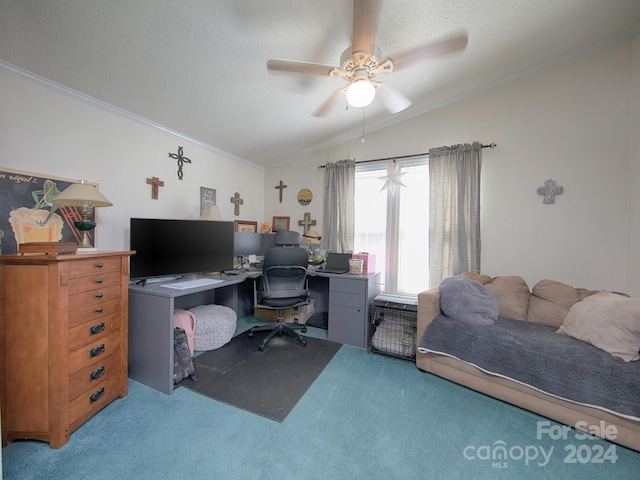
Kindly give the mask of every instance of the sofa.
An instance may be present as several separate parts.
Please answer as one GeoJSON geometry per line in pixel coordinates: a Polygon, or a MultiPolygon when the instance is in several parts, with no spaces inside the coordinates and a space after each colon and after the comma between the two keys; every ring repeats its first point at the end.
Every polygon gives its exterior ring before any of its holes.
{"type": "Polygon", "coordinates": [[[640,450],[640,299],[613,292],[576,288],[558,281],[541,280],[530,290],[523,278],[516,276],[493,277],[466,272],[444,280],[441,284],[418,294],[417,339],[416,366],[420,369],[569,426],[635,450],[640,450]]]}

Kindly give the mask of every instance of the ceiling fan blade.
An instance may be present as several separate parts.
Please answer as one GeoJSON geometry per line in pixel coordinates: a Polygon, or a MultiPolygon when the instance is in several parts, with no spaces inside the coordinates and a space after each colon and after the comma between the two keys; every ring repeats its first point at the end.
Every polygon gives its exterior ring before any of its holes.
{"type": "Polygon", "coordinates": [[[465,32],[434,43],[424,45],[402,52],[391,55],[380,62],[382,63],[389,58],[393,63],[393,71],[408,67],[416,63],[433,58],[437,58],[464,51],[468,43],[468,36],[465,32]]]}
{"type": "Polygon", "coordinates": [[[333,95],[326,100],[320,107],[313,112],[312,116],[317,117],[322,117],[328,114],[331,110],[335,108],[342,98],[344,94],[345,87],[341,87],[341,88],[335,91],[333,95]]]}
{"type": "Polygon", "coordinates": [[[375,39],[377,32],[379,14],[381,7],[381,0],[354,0],[353,17],[352,44],[352,53],[360,51],[368,52],[370,54],[374,54],[375,39]]]}
{"type": "Polygon", "coordinates": [[[330,76],[332,71],[336,69],[337,67],[322,64],[307,62],[296,61],[277,59],[269,59],[267,62],[267,69],[274,71],[281,71],[317,75],[330,76]]]}
{"type": "Polygon", "coordinates": [[[376,90],[376,97],[385,107],[390,113],[397,113],[404,110],[410,106],[412,102],[406,97],[394,88],[383,82],[376,90]]]}

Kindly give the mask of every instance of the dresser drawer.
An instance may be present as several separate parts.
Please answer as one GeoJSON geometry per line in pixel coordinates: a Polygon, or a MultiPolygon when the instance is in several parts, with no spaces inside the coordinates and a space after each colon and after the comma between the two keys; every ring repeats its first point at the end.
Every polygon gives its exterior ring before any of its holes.
{"type": "Polygon", "coordinates": [[[107,272],[103,273],[101,272],[96,274],[83,277],[74,278],[69,281],[69,292],[71,295],[94,289],[103,286],[120,285],[121,275],[119,272],[107,272]]]}
{"type": "Polygon", "coordinates": [[[74,350],[83,346],[91,342],[99,340],[109,335],[120,328],[121,322],[121,314],[120,311],[81,323],[69,329],[69,350],[74,350]]]}
{"type": "Polygon", "coordinates": [[[114,352],[103,359],[98,364],[87,367],[74,375],[70,378],[69,391],[69,401],[73,400],[85,392],[100,385],[108,378],[115,374],[120,372],[121,366],[121,357],[119,352],[114,352]]]}
{"type": "Polygon", "coordinates": [[[112,353],[119,351],[120,347],[120,331],[118,330],[104,338],[99,339],[84,346],[69,352],[69,375],[71,376],[83,369],[89,366],[97,365],[105,358],[112,353]]]}
{"type": "Polygon", "coordinates": [[[69,326],[71,327],[88,320],[101,318],[115,312],[119,312],[121,307],[121,298],[115,298],[109,300],[101,301],[73,310],[69,311],[69,326]]]}
{"type": "Polygon", "coordinates": [[[113,285],[109,286],[99,286],[94,290],[87,291],[80,293],[70,295],[69,300],[69,309],[75,309],[81,306],[103,301],[106,300],[119,297],[121,292],[120,285],[113,285]]]}
{"type": "Polygon", "coordinates": [[[120,375],[114,374],[83,393],[69,403],[69,415],[70,427],[73,431],[80,424],[116,398],[121,395],[122,387],[120,384],[120,375]]]}
{"type": "Polygon", "coordinates": [[[69,264],[69,272],[70,278],[74,278],[89,275],[98,274],[101,272],[120,272],[120,268],[121,262],[119,258],[108,258],[102,259],[95,259],[79,261],[74,261],[69,264]]]}

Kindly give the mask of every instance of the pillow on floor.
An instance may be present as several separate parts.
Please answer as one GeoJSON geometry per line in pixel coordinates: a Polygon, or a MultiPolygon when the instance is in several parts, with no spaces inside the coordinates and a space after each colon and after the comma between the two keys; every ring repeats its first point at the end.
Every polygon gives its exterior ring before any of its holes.
{"type": "Polygon", "coordinates": [[[601,292],[590,296],[574,304],[570,309],[558,332],[588,343],[628,362],[640,360],[640,298],[630,298],[611,292],[601,292]]]}
{"type": "Polygon", "coordinates": [[[458,275],[446,278],[439,284],[440,306],[443,313],[448,317],[468,323],[478,325],[490,325],[494,323],[498,317],[499,313],[499,304],[495,295],[490,290],[479,283],[463,276],[458,275]]]}

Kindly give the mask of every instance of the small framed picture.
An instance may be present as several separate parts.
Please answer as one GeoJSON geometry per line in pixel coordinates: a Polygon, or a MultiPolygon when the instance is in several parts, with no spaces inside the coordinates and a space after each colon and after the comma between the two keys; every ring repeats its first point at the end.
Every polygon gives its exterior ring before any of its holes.
{"type": "Polygon", "coordinates": [[[288,231],[290,227],[290,216],[274,216],[272,222],[272,232],[283,231],[288,231]]]}
{"type": "Polygon", "coordinates": [[[204,215],[205,212],[208,206],[212,205],[216,205],[216,190],[211,188],[200,186],[200,215],[204,215]]]}
{"type": "Polygon", "coordinates": [[[257,222],[253,221],[234,220],[234,228],[235,232],[240,232],[257,233],[257,222]]]}

